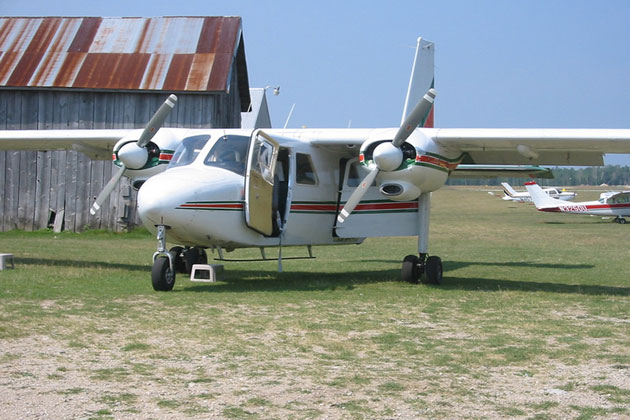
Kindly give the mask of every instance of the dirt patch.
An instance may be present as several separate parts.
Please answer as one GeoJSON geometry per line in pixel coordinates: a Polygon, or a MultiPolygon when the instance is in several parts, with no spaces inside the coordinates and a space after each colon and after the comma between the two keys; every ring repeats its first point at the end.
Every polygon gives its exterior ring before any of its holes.
{"type": "MultiPolygon", "coordinates": [[[[530,370],[522,367],[496,367],[460,373],[444,367],[415,367],[383,359],[361,366],[360,361],[331,360],[322,363],[321,359],[325,349],[313,345],[312,351],[275,358],[252,354],[231,354],[223,352],[212,343],[179,342],[169,335],[129,344],[130,331],[119,331],[98,343],[88,337],[83,337],[84,346],[41,335],[1,341],[2,374],[0,385],[1,418],[39,419],[44,418],[231,418],[255,417],[268,418],[423,418],[517,417],[543,414],[553,418],[567,417],[567,413],[578,415],[580,408],[595,410],[609,418],[627,417],[627,390],[630,383],[630,366],[594,362],[572,366],[550,363],[530,370]]],[[[264,337],[265,347],[271,352],[279,337],[264,337]]]]}

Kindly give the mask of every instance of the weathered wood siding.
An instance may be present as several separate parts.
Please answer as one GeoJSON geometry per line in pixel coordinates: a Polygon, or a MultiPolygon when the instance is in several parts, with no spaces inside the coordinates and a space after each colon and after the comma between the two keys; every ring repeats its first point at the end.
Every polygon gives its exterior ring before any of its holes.
{"type": "MultiPolygon", "coordinates": [[[[50,215],[64,216],[64,230],[105,229],[118,231],[131,228],[139,223],[135,210],[136,192],[124,177],[95,217],[88,214],[91,204],[112,175],[112,161],[93,161],[81,153],[74,151],[0,151],[0,185],[2,196],[0,211],[1,231],[16,229],[29,231],[45,228],[55,220],[50,215]]],[[[0,129],[33,129],[142,128],[167,97],[168,93],[28,90],[16,90],[0,89],[0,129]]],[[[165,126],[194,128],[213,127],[240,127],[240,102],[236,77],[232,77],[230,94],[178,94],[178,103],[167,119],[165,126]]]]}

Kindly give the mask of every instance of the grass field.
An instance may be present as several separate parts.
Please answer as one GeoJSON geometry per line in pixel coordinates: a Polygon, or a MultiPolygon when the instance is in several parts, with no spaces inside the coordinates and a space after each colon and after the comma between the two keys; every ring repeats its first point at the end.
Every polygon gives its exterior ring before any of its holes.
{"type": "MultiPolygon", "coordinates": [[[[442,286],[410,285],[398,281],[402,257],[415,252],[416,238],[373,239],[359,246],[314,248],[316,260],[284,261],[284,273],[276,273],[276,263],[236,263],[227,265],[224,280],[213,284],[192,283],[180,275],[172,293],[154,293],[150,281],[150,259],[157,242],[144,232],[121,235],[98,232],[72,234],[0,232],[0,251],[15,254],[16,269],[0,271],[0,418],[275,418],[513,418],[550,419],[630,418],[630,281],[628,277],[630,227],[592,217],[540,213],[529,205],[504,202],[477,188],[449,187],[434,193],[430,250],[444,260],[445,278],[442,286]]],[[[580,191],[580,201],[597,197],[597,191],[580,191]]],[[[297,248],[283,254],[305,254],[297,248]]]]}

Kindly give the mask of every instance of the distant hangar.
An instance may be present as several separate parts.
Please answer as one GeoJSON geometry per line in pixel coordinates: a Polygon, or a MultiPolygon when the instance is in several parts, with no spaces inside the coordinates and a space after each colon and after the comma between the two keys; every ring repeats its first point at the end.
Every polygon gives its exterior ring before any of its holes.
{"type": "MultiPolygon", "coordinates": [[[[0,21],[0,129],[142,128],[170,92],[178,94],[178,104],[165,123],[169,127],[241,127],[241,113],[252,109],[241,17],[167,17],[145,18],[55,17],[2,17],[0,21]]],[[[135,193],[127,182],[122,182],[96,218],[88,215],[91,202],[111,177],[112,161],[92,160],[77,151],[34,152],[30,151],[0,151],[0,186],[3,198],[0,208],[1,231],[19,229],[32,230],[44,228],[56,222],[67,230],[99,229],[120,230],[132,227],[138,222],[135,213],[135,193]]],[[[267,112],[263,89],[262,98],[254,106],[267,112]]]]}

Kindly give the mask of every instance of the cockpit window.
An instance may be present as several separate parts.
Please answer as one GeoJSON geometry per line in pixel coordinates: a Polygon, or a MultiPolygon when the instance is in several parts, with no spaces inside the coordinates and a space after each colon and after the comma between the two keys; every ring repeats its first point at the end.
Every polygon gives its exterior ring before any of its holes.
{"type": "Polygon", "coordinates": [[[199,135],[185,138],[178,147],[168,167],[170,168],[175,167],[188,165],[193,162],[201,150],[210,138],[210,135],[199,135]]]}
{"type": "Polygon", "coordinates": [[[219,138],[204,160],[204,164],[208,166],[223,168],[244,176],[247,157],[247,153],[249,142],[249,137],[230,135],[219,138]]]}

